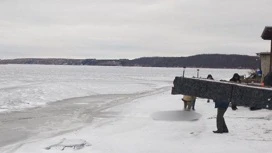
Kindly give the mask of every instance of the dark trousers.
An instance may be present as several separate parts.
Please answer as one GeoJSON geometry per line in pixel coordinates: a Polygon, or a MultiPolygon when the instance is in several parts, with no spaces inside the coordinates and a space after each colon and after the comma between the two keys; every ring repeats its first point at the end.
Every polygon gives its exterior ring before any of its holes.
{"type": "Polygon", "coordinates": [[[192,99],[191,106],[194,111],[195,109],[195,105],[196,99],[194,99],[193,101],[192,99]]]}
{"type": "Polygon", "coordinates": [[[227,109],[219,108],[217,110],[217,130],[221,132],[225,132],[229,130],[228,129],[225,122],[224,117],[224,115],[227,109]]]}

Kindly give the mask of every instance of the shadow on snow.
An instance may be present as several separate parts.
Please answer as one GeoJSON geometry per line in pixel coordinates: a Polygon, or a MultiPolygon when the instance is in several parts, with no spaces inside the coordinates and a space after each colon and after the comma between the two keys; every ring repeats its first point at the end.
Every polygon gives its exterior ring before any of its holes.
{"type": "Polygon", "coordinates": [[[157,112],[152,114],[151,117],[154,119],[152,120],[167,121],[196,121],[200,119],[202,115],[193,111],[173,110],[175,111],[163,111],[157,112]]]}

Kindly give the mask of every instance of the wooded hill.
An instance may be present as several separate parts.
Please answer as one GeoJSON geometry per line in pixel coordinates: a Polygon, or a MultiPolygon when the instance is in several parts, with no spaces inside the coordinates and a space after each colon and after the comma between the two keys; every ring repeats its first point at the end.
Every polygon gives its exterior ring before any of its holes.
{"type": "Polygon", "coordinates": [[[48,58],[30,58],[12,59],[0,60],[0,64],[33,64],[54,65],[86,65],[109,66],[128,66],[151,67],[187,67],[210,68],[245,68],[254,69],[260,67],[260,61],[258,56],[236,55],[214,54],[200,54],[202,55],[197,55],[185,57],[144,57],[131,60],[125,59],[102,60],[94,59],[70,59],[48,58]]]}

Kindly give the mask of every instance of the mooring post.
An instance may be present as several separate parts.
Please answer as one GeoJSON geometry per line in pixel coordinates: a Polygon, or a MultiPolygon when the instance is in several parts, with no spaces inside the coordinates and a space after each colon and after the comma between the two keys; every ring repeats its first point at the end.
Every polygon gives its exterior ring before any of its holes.
{"type": "Polygon", "coordinates": [[[187,67],[183,67],[183,79],[185,75],[185,68],[187,67]]]}

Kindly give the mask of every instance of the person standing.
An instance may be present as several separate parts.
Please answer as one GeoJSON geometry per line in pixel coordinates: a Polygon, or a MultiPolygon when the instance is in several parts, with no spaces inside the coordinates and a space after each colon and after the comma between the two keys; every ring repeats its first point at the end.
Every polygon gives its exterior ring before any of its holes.
{"type": "Polygon", "coordinates": [[[217,108],[217,116],[216,120],[217,130],[212,132],[216,133],[227,133],[229,132],[227,126],[225,122],[224,115],[227,110],[227,109],[229,105],[229,101],[227,100],[216,100],[218,99],[214,100],[215,104],[215,108],[217,108]]]}
{"type": "Polygon", "coordinates": [[[241,83],[240,76],[238,73],[234,73],[233,77],[229,80],[232,82],[241,83]]]}
{"type": "Polygon", "coordinates": [[[207,79],[214,80],[211,74],[210,73],[207,77],[207,79]]]}
{"type": "Polygon", "coordinates": [[[192,110],[195,110],[195,107],[196,97],[193,97],[192,102],[191,100],[191,104],[192,110]]]}
{"type": "MultiPolygon", "coordinates": [[[[240,77],[241,76],[237,73],[236,72],[230,80],[230,82],[241,83],[240,77]]],[[[237,104],[235,102],[231,102],[232,111],[233,110],[237,110],[238,108],[237,109],[237,104]]]]}
{"type": "MultiPolygon", "coordinates": [[[[207,77],[207,79],[214,80],[211,74],[210,73],[207,77]]],[[[210,100],[210,99],[208,99],[207,101],[209,104],[210,100]]]]}

